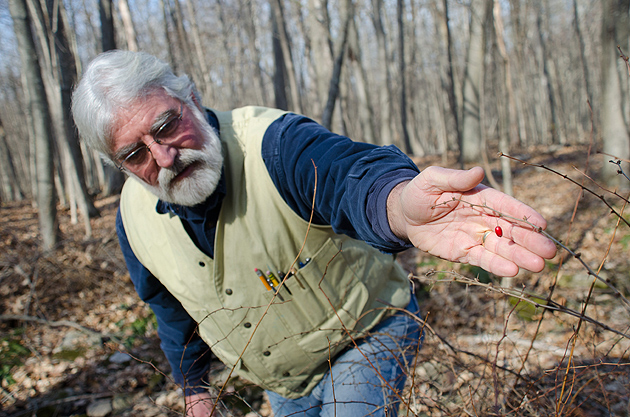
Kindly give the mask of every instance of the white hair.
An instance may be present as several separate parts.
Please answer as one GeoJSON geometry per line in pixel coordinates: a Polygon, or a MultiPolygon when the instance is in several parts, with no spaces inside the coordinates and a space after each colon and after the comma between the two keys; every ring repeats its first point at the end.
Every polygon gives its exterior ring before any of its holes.
{"type": "Polygon", "coordinates": [[[199,94],[188,75],[176,76],[168,64],[147,53],[117,50],[113,50],[101,54],[91,61],[73,94],[72,111],[76,126],[83,141],[102,155],[106,161],[112,162],[112,132],[114,120],[120,108],[158,91],[163,91],[185,103],[190,107],[194,107],[193,98],[201,103],[199,94]]]}

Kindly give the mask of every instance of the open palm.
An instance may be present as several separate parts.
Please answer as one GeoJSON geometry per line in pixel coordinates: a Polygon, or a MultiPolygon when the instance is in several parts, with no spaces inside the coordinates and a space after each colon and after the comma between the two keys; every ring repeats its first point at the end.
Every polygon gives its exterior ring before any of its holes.
{"type": "Polygon", "coordinates": [[[454,170],[436,167],[429,167],[411,181],[400,185],[389,195],[388,212],[391,228],[398,236],[411,242],[417,248],[444,259],[472,264],[500,276],[515,276],[520,267],[536,272],[544,268],[544,259],[552,258],[556,252],[555,244],[526,223],[518,220],[526,219],[530,223],[542,229],[546,228],[546,222],[540,214],[525,204],[497,190],[479,184],[483,178],[483,169],[477,167],[467,171],[454,170]],[[493,232],[496,226],[500,227],[503,233],[501,238],[493,232]]]}

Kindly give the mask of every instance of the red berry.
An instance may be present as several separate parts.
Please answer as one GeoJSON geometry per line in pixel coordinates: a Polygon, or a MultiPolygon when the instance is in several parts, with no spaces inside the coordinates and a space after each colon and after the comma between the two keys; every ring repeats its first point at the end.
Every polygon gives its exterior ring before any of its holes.
{"type": "Polygon", "coordinates": [[[500,226],[496,226],[495,228],[495,232],[498,237],[502,237],[503,233],[502,228],[500,226]]]}

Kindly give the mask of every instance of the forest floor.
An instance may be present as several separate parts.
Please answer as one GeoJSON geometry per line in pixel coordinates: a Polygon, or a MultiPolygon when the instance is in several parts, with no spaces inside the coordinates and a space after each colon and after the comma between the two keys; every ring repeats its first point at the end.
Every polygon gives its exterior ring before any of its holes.
{"type": "MultiPolygon", "coordinates": [[[[475,268],[442,261],[412,249],[398,257],[405,268],[414,275],[426,322],[424,343],[408,382],[404,398],[408,405],[401,415],[436,416],[630,416],[630,307],[608,286],[594,283],[584,266],[562,249],[541,274],[520,273],[515,279],[500,279],[475,268]],[[585,304],[587,320],[577,319],[585,304]]],[[[59,216],[63,240],[55,251],[43,255],[38,249],[38,225],[36,212],[29,203],[11,203],[0,206],[0,416],[182,416],[183,396],[170,379],[168,366],[160,350],[153,314],[136,296],[119,249],[114,227],[118,197],[97,200],[102,216],[92,220],[92,236],[86,240],[82,224],[71,224],[67,210],[60,209],[59,216]]],[[[580,259],[627,297],[630,292],[630,228],[616,217],[600,198],[585,192],[568,180],[545,169],[513,163],[515,197],[538,209],[548,220],[548,233],[580,253],[580,259]]],[[[587,171],[587,147],[540,148],[521,152],[519,158],[531,163],[541,164],[567,175],[605,198],[617,212],[623,212],[622,200],[605,192],[579,172],[587,171]]],[[[262,391],[232,377],[226,384],[223,415],[246,416],[271,416],[262,391]]],[[[611,158],[591,154],[587,172],[595,172],[611,158]]],[[[213,365],[213,387],[222,386],[226,372],[219,363],[213,365]]],[[[441,163],[439,158],[418,158],[419,167],[441,163]]],[[[491,169],[500,183],[499,161],[491,160],[491,169]]]]}

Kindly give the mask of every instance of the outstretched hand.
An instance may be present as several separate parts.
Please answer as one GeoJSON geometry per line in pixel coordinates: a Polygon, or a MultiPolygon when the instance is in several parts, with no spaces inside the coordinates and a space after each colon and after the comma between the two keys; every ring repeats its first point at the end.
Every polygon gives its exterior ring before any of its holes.
{"type": "Polygon", "coordinates": [[[537,273],[545,267],[544,259],[551,259],[556,253],[555,244],[522,220],[526,220],[538,228],[546,229],[546,222],[540,214],[525,204],[499,191],[480,184],[484,176],[483,168],[477,167],[464,171],[430,166],[411,181],[401,183],[393,189],[388,198],[388,217],[392,230],[397,236],[410,242],[419,249],[444,259],[478,266],[498,276],[515,276],[520,267],[537,273]],[[494,230],[498,225],[502,231],[502,237],[498,236],[494,230]]]}

